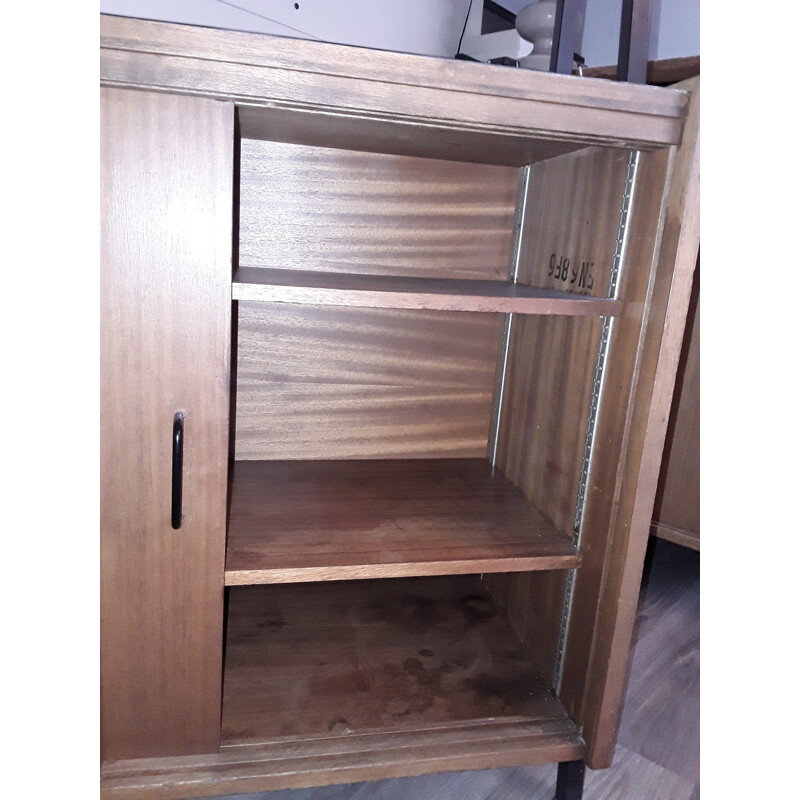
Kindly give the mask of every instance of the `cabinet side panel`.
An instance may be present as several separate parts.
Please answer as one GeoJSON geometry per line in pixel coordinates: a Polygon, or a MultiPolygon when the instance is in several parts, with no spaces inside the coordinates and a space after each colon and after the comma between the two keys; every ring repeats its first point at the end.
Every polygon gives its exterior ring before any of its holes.
{"type": "Polygon", "coordinates": [[[565,534],[572,535],[577,490],[600,326],[599,318],[525,317],[516,316],[513,323],[498,445],[498,465],[506,476],[565,534]]]}
{"type": "MultiPolygon", "coordinates": [[[[637,493],[636,483],[643,453],[639,437],[649,407],[651,387],[642,371],[647,353],[643,336],[653,296],[653,254],[659,234],[659,216],[668,161],[667,154],[659,153],[641,157],[637,196],[631,216],[631,235],[627,263],[621,289],[626,302],[624,314],[615,320],[606,361],[607,379],[598,414],[590,482],[587,488],[581,550],[585,557],[576,575],[565,646],[560,695],[575,721],[586,725],[588,706],[601,703],[603,693],[609,691],[620,698],[627,664],[627,650],[614,670],[596,660],[619,624],[632,626],[639,590],[638,579],[629,581],[623,598],[620,577],[626,563],[641,576],[647,530],[631,531],[631,509],[627,502],[637,493]],[[642,545],[640,561],[636,546],[642,545]]],[[[619,709],[615,705],[605,719],[593,719],[587,730],[587,761],[593,769],[610,765],[619,709]],[[606,744],[597,748],[600,737],[606,744]]]]}
{"type": "Polygon", "coordinates": [[[674,151],[642,155],[631,217],[627,264],[621,285],[624,312],[616,321],[607,362],[609,381],[599,412],[592,478],[587,492],[581,568],[577,571],[566,645],[560,697],[583,730],[587,746],[587,764],[594,769],[609,766],[613,754],[644,558],[671,400],[699,243],[699,94],[695,91],[681,146],[674,151]]]}
{"type": "MultiPolygon", "coordinates": [[[[514,317],[509,345],[509,356],[498,440],[498,467],[564,534],[572,535],[601,328],[600,319],[514,317]]],[[[520,247],[519,281],[530,285],[594,297],[607,297],[614,283],[619,246],[620,212],[630,179],[629,154],[624,150],[587,149],[531,166],[520,247]]],[[[539,660],[538,667],[549,680],[555,680],[565,596],[565,572],[508,575],[501,594],[507,598],[507,613],[517,632],[539,660]]]]}
{"type": "Polygon", "coordinates": [[[500,315],[338,308],[317,308],[280,304],[238,303],[237,382],[235,452],[239,459],[483,457],[486,450],[497,354],[502,321],[500,315]]]}
{"type": "MultiPolygon", "coordinates": [[[[513,322],[498,448],[497,466],[560,531],[571,537],[592,382],[592,373],[600,332],[600,320],[592,318],[516,317],[513,322]]],[[[508,575],[508,616],[520,636],[538,659],[537,667],[548,680],[553,680],[564,596],[564,573],[508,575]]]]}
{"type": "Polygon", "coordinates": [[[103,759],[212,752],[218,748],[220,726],[223,582],[228,428],[233,126],[233,106],[203,99],[103,88],[101,102],[102,146],[101,215],[101,746],[103,759]],[[173,418],[178,410],[185,414],[184,432],[182,525],[176,531],[171,527],[173,418]]]}
{"type": "Polygon", "coordinates": [[[627,150],[588,148],[579,152],[566,155],[533,165],[530,171],[523,229],[520,244],[519,283],[593,297],[607,297],[617,243],[621,200],[625,190],[629,155],[627,150]]]}

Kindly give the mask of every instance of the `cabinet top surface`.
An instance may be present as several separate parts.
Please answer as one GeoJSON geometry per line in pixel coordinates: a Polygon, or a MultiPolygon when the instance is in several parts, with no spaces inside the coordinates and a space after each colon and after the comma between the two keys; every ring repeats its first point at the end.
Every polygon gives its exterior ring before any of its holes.
{"type": "Polygon", "coordinates": [[[683,92],[657,87],[498,66],[483,63],[428,56],[257,33],[219,29],[101,14],[101,47],[130,49],[245,64],[279,67],[310,72],[328,73],[380,82],[444,88],[460,92],[470,92],[527,99],[546,94],[556,102],[579,105],[606,100],[622,108],[637,109],[644,113],[649,109],[680,118],[685,117],[686,101],[683,92]]]}
{"type": "Polygon", "coordinates": [[[453,146],[484,150],[499,143],[516,152],[506,163],[521,164],[560,154],[559,143],[575,147],[593,145],[654,149],[679,143],[688,97],[681,91],[454,60],[250,33],[101,15],[101,85],[194,94],[234,102],[240,111],[243,137],[293,139],[296,117],[323,121],[327,136],[346,138],[355,124],[369,129],[369,137],[401,139],[429,135],[441,139],[443,132],[458,141],[453,146]],[[532,154],[526,151],[525,141],[551,142],[551,149],[532,154]]]}

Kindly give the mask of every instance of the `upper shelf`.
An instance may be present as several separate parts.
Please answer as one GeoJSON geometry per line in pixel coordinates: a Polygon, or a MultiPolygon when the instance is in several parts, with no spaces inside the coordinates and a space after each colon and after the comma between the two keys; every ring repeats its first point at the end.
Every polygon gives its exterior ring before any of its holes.
{"type": "Polygon", "coordinates": [[[679,143],[688,97],[680,91],[317,42],[101,15],[101,84],[188,93],[236,103],[242,137],[455,160],[520,166],[593,145],[649,150],[679,143]]]}
{"type": "Polygon", "coordinates": [[[232,298],[236,300],[397,309],[411,309],[581,316],[615,315],[618,311],[619,301],[590,297],[499,281],[464,279],[447,279],[338,273],[242,267],[236,271],[232,287],[232,298]]]}

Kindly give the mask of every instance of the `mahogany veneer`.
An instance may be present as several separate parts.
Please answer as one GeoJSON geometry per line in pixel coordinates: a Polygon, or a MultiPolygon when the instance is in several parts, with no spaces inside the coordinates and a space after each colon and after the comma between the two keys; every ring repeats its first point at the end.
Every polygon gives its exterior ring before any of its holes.
{"type": "Polygon", "coordinates": [[[417,459],[400,461],[391,460],[255,462],[237,461],[234,466],[225,576],[226,585],[511,571],[576,567],[581,562],[573,544],[525,500],[521,493],[498,473],[493,475],[486,459],[417,459]]]}
{"type": "Polygon", "coordinates": [[[103,132],[101,514],[102,595],[101,784],[104,799],[186,798],[453,770],[583,759],[594,769],[610,764],[644,553],[697,248],[698,86],[677,91],[239,33],[102,16],[101,69],[103,132]],[[183,414],[185,435],[170,438],[175,414],[183,414]]]}

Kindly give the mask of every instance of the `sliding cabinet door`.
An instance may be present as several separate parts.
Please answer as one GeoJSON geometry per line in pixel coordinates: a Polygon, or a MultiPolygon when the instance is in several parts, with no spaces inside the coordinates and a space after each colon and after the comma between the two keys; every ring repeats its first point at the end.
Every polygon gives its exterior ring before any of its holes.
{"type": "Polygon", "coordinates": [[[229,400],[230,299],[233,156],[233,105],[204,99],[104,87],[101,99],[101,568],[101,747],[104,760],[217,751],[220,721],[224,551],[229,400]]]}

